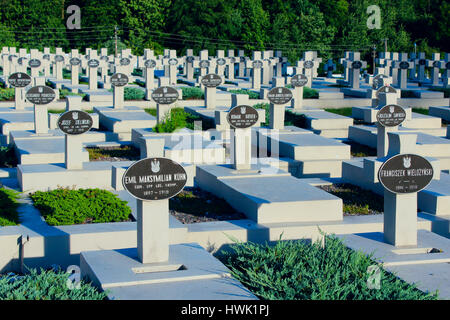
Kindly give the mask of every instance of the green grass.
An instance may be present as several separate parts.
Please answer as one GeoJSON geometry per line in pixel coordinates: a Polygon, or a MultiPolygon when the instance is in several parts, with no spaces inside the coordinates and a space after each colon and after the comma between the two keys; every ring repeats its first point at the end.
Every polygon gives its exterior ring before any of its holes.
{"type": "Polygon", "coordinates": [[[19,215],[17,210],[20,205],[17,200],[20,194],[10,189],[0,188],[0,226],[11,226],[19,224],[20,220],[19,215]]]}
{"type": "MultiPolygon", "coordinates": [[[[308,87],[303,87],[303,99],[318,99],[319,97],[319,91],[315,89],[312,89],[308,87]]],[[[286,84],[286,88],[292,89],[293,88],[292,84],[288,84],[287,86],[286,84]]]]}
{"type": "MultiPolygon", "coordinates": [[[[306,123],[306,119],[304,115],[302,114],[297,114],[289,111],[285,111],[285,120],[284,125],[289,126],[296,126],[302,128],[307,128],[306,123]]],[[[261,127],[267,126],[269,125],[270,117],[270,107],[269,103],[258,103],[253,106],[254,108],[261,109],[265,109],[265,121],[261,123],[261,127]]]]}
{"type": "Polygon", "coordinates": [[[245,94],[249,95],[249,99],[260,99],[260,94],[256,92],[244,89],[234,89],[232,90],[228,90],[229,93],[241,94],[245,94]]]}
{"type": "Polygon", "coordinates": [[[326,108],[324,109],[325,111],[340,115],[350,117],[352,116],[352,109],[351,107],[348,107],[344,108],[339,108],[335,109],[331,108],[326,108]]]}
{"type": "Polygon", "coordinates": [[[67,284],[70,274],[60,269],[53,270],[35,269],[28,269],[28,273],[22,276],[16,275],[11,273],[0,277],[0,300],[104,300],[107,296],[105,292],[100,292],[88,282],[81,280],[80,287],[71,289],[67,284]]]}
{"type": "Polygon", "coordinates": [[[354,157],[363,157],[376,156],[377,154],[376,149],[357,143],[353,141],[344,141],[343,143],[347,144],[351,146],[351,155],[354,157]]]}
{"type": "MultiPolygon", "coordinates": [[[[125,101],[132,100],[143,100],[145,96],[145,92],[142,90],[138,88],[130,87],[125,87],[124,90],[124,99],[125,101]]],[[[107,91],[112,92],[113,92],[113,88],[112,88],[107,91]]]]}
{"type": "Polygon", "coordinates": [[[89,161],[94,161],[103,160],[107,158],[121,158],[131,160],[139,160],[140,156],[140,152],[138,148],[131,146],[122,146],[118,147],[105,147],[101,148],[95,147],[90,147],[86,148],[89,154],[89,161]]]}
{"type": "Polygon", "coordinates": [[[199,88],[195,87],[182,87],[182,99],[185,100],[200,100],[205,98],[205,96],[203,90],[199,88]]]}
{"type": "Polygon", "coordinates": [[[73,96],[75,95],[80,96],[84,98],[87,95],[82,93],[76,93],[68,91],[70,90],[64,89],[59,89],[60,97],[60,99],[64,99],[68,96],[73,96]]]}
{"type": "MultiPolygon", "coordinates": [[[[212,123],[205,121],[199,116],[195,115],[185,112],[183,108],[171,108],[170,118],[166,116],[166,120],[162,123],[155,126],[153,129],[155,132],[162,133],[169,133],[173,132],[178,129],[182,128],[186,128],[194,130],[194,121],[202,121],[202,130],[206,130],[214,127],[214,123],[212,123]]],[[[156,108],[146,108],[145,111],[151,115],[156,117],[157,113],[156,108]]]]}
{"type": "Polygon", "coordinates": [[[321,189],[342,199],[343,203],[343,213],[347,215],[357,215],[380,214],[384,211],[383,201],[383,197],[376,194],[371,191],[363,189],[357,186],[349,184],[343,184],[334,184],[330,186],[320,186],[320,190],[321,189]]]}
{"type": "Polygon", "coordinates": [[[247,243],[236,243],[231,245],[230,251],[221,251],[219,257],[231,271],[233,276],[257,296],[262,299],[271,300],[412,300],[437,300],[437,294],[426,294],[392,274],[384,270],[379,264],[363,253],[349,249],[336,236],[325,236],[325,245],[323,249],[319,243],[308,244],[304,241],[278,241],[275,245],[247,243]],[[380,289],[370,289],[367,284],[369,276],[367,270],[370,265],[377,265],[381,271],[380,289]]]}
{"type": "Polygon", "coordinates": [[[0,88],[0,101],[13,101],[15,97],[15,89],[13,88],[0,88]]]}
{"type": "Polygon", "coordinates": [[[95,223],[130,221],[131,209],[127,206],[127,202],[120,199],[115,195],[109,191],[98,189],[81,189],[77,190],[65,188],[60,188],[55,190],[43,192],[39,191],[29,194],[32,200],[34,205],[41,213],[47,223],[52,226],[95,223]]]}
{"type": "Polygon", "coordinates": [[[427,115],[429,114],[429,110],[425,108],[412,108],[412,111],[416,113],[421,113],[419,114],[427,115]]]}

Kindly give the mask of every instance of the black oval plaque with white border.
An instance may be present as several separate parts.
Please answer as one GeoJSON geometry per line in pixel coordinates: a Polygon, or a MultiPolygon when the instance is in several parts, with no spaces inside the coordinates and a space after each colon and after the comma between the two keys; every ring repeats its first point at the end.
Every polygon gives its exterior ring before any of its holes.
{"type": "Polygon", "coordinates": [[[122,183],[125,189],[134,197],[143,201],[160,200],[168,199],[173,197],[182,191],[187,181],[187,174],[184,168],[179,164],[171,159],[163,158],[146,158],[133,163],[127,170],[123,176],[122,183]]]}
{"type": "Polygon", "coordinates": [[[264,63],[260,60],[255,60],[254,62],[253,60],[252,67],[256,69],[262,68],[263,64],[264,63]]]}
{"type": "Polygon", "coordinates": [[[115,86],[116,87],[121,87],[127,85],[129,80],[127,75],[126,75],[122,73],[115,73],[115,74],[111,76],[111,85],[115,86]]]}
{"type": "Polygon", "coordinates": [[[229,60],[230,64],[232,64],[236,63],[236,58],[232,57],[230,57],[229,60]]]}
{"type": "Polygon", "coordinates": [[[207,60],[201,60],[199,63],[200,68],[208,68],[210,66],[210,62],[207,60]]]}
{"type": "Polygon", "coordinates": [[[397,93],[397,90],[394,88],[390,86],[383,86],[377,90],[376,94],[376,98],[379,99],[379,94],[384,92],[385,93],[397,93]]]}
{"type": "Polygon", "coordinates": [[[156,61],[151,59],[149,59],[145,61],[144,64],[146,68],[154,68],[156,65],[156,61]]]}
{"type": "Polygon", "coordinates": [[[383,187],[393,193],[413,193],[418,192],[425,188],[431,181],[433,177],[433,168],[430,162],[426,159],[418,155],[412,154],[400,154],[392,157],[383,163],[378,172],[378,178],[383,187]]]}
{"type": "Polygon", "coordinates": [[[21,72],[17,72],[12,74],[11,74],[8,79],[8,83],[13,87],[18,88],[22,88],[27,86],[31,83],[32,79],[31,78],[28,74],[21,72]]]}
{"type": "Polygon", "coordinates": [[[50,60],[50,54],[45,54],[41,57],[45,60],[50,60]]]}
{"type": "Polygon", "coordinates": [[[313,68],[314,64],[313,61],[309,60],[308,60],[304,62],[304,67],[305,69],[309,69],[313,68]]]}
{"type": "Polygon", "coordinates": [[[212,74],[208,74],[203,77],[202,76],[201,82],[204,86],[209,87],[215,87],[219,86],[222,82],[222,78],[219,75],[211,73],[212,74]]]}
{"type": "Polygon", "coordinates": [[[74,57],[73,59],[72,57],[69,61],[69,63],[73,66],[77,66],[81,64],[81,60],[78,58],[74,57]]]}
{"type": "Polygon", "coordinates": [[[159,104],[171,104],[178,100],[179,95],[177,90],[172,87],[167,86],[163,86],[158,88],[152,92],[151,96],[154,101],[159,104]]]}
{"type": "Polygon", "coordinates": [[[14,54],[8,56],[8,60],[11,61],[15,58],[19,57],[18,56],[14,54]]]}
{"type": "Polygon", "coordinates": [[[243,129],[251,127],[257,123],[259,117],[258,113],[256,109],[250,106],[246,105],[241,105],[233,108],[228,112],[227,119],[228,123],[234,128],[239,129],[243,129]]]}
{"type": "Polygon", "coordinates": [[[21,57],[17,60],[18,64],[23,65],[23,61],[27,59],[25,57],[21,57]]]}
{"type": "Polygon", "coordinates": [[[424,59],[420,59],[419,61],[419,65],[424,65],[422,66],[426,65],[426,60],[424,59]]]}
{"type": "Polygon", "coordinates": [[[352,64],[352,69],[361,69],[362,65],[362,62],[360,61],[353,61],[352,64]]]}
{"type": "Polygon", "coordinates": [[[55,58],[55,62],[64,62],[65,58],[64,60],[64,56],[60,55],[56,55],[55,58]]]}
{"type": "Polygon", "coordinates": [[[186,58],[186,62],[189,63],[193,63],[193,62],[195,59],[195,57],[193,56],[187,56],[186,58]]]}
{"type": "Polygon", "coordinates": [[[400,70],[401,69],[408,69],[409,67],[409,63],[407,61],[403,61],[399,63],[400,70]]]}
{"type": "Polygon", "coordinates": [[[433,63],[433,67],[436,68],[440,68],[439,63],[439,61],[434,61],[433,63]]]}
{"type": "Polygon", "coordinates": [[[87,62],[89,63],[87,63],[90,68],[97,68],[99,65],[100,64],[98,60],[96,59],[92,59],[87,62]]]}
{"type": "Polygon", "coordinates": [[[217,60],[217,65],[222,66],[226,64],[226,60],[224,58],[220,58],[218,59],[217,60]]]}
{"type": "Polygon", "coordinates": [[[267,96],[270,102],[274,104],[278,104],[282,105],[287,103],[292,99],[293,95],[291,90],[287,88],[283,87],[275,87],[268,92],[267,96]]]}
{"type": "Polygon", "coordinates": [[[86,112],[79,110],[73,110],[63,113],[59,118],[57,124],[59,129],[66,134],[71,135],[77,135],[82,134],[90,130],[93,124],[93,120],[91,116],[86,112]]]}
{"type": "Polygon", "coordinates": [[[173,66],[178,64],[178,60],[175,58],[170,58],[168,62],[170,64],[168,65],[172,65],[173,66]]]}
{"type": "Polygon", "coordinates": [[[125,57],[126,58],[121,58],[119,62],[121,66],[127,66],[131,63],[130,59],[125,57]]]}
{"type": "Polygon", "coordinates": [[[100,59],[101,60],[108,62],[109,61],[109,57],[104,55],[105,56],[101,56],[100,59]]]}
{"type": "Polygon", "coordinates": [[[28,66],[31,68],[37,68],[41,66],[41,61],[37,59],[31,59],[30,61],[29,59],[28,66]]]}
{"type": "Polygon", "coordinates": [[[242,56],[240,58],[239,56],[240,62],[245,62],[246,61],[246,57],[242,56]]]}
{"type": "Polygon", "coordinates": [[[405,120],[406,116],[406,112],[402,107],[398,105],[393,104],[391,105],[387,105],[383,107],[378,111],[376,116],[377,118],[378,124],[379,122],[382,126],[389,127],[394,127],[399,125],[405,120]]]}
{"type": "Polygon", "coordinates": [[[301,74],[297,74],[293,76],[292,75],[291,82],[292,86],[297,87],[301,87],[305,86],[308,81],[307,77],[305,75],[301,74]]]}
{"type": "Polygon", "coordinates": [[[47,86],[37,86],[30,88],[26,93],[26,99],[30,102],[37,105],[43,105],[47,104],[51,102],[55,99],[56,95],[53,89],[47,86]]]}

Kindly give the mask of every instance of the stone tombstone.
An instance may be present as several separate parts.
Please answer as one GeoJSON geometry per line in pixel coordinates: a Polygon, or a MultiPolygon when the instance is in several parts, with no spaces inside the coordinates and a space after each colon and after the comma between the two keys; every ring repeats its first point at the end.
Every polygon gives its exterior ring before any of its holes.
{"type": "Polygon", "coordinates": [[[385,127],[395,127],[400,125],[406,118],[406,112],[401,106],[397,105],[387,105],[383,107],[377,112],[377,113],[376,117],[379,124],[385,127]]]}
{"type": "Polygon", "coordinates": [[[378,171],[378,178],[383,187],[393,193],[415,193],[425,189],[431,181],[434,174],[432,165],[427,159],[415,154],[398,154],[385,161],[378,171]]]}
{"type": "Polygon", "coordinates": [[[270,129],[283,129],[284,127],[285,111],[285,107],[291,100],[293,96],[292,91],[287,88],[283,87],[274,87],[267,93],[267,97],[270,101],[269,110],[270,113],[269,126],[270,129]]]}
{"type": "Polygon", "coordinates": [[[218,74],[214,74],[210,73],[212,74],[207,74],[206,76],[202,77],[201,82],[206,88],[215,88],[221,84],[222,83],[222,79],[218,74]]]}
{"type": "Polygon", "coordinates": [[[98,86],[98,79],[97,70],[100,65],[100,61],[96,59],[89,59],[87,63],[87,65],[89,69],[89,90],[97,90],[98,86]]]}
{"type": "Polygon", "coordinates": [[[291,84],[293,87],[293,92],[292,107],[295,109],[302,109],[303,105],[303,88],[308,82],[308,78],[303,74],[295,74],[295,75],[291,77],[291,84]]]}
{"type": "MultiPolygon", "coordinates": [[[[417,192],[424,189],[431,181],[434,175],[434,171],[430,162],[426,159],[416,154],[405,152],[393,156],[384,161],[378,171],[378,179],[384,188],[384,221],[383,230],[385,242],[397,247],[417,247],[417,192]]],[[[389,133],[389,139],[395,139],[396,145],[403,140],[413,147],[416,143],[417,135],[403,135],[389,133]]]]}
{"type": "Polygon", "coordinates": [[[380,93],[397,93],[397,90],[391,86],[383,86],[379,88],[376,93],[376,97],[378,100],[381,98],[379,97],[380,93]]]}
{"type": "Polygon", "coordinates": [[[155,86],[154,81],[154,71],[156,67],[158,64],[156,60],[150,58],[144,61],[144,66],[145,90],[146,94],[145,95],[145,99],[147,100],[151,100],[151,90],[153,90],[155,86]]]}
{"type": "Polygon", "coordinates": [[[18,110],[23,109],[25,101],[24,88],[31,84],[32,79],[31,78],[28,74],[21,72],[17,72],[12,74],[8,77],[8,82],[11,86],[15,88],[15,109],[18,110]]]}
{"type": "Polygon", "coordinates": [[[233,161],[232,167],[236,170],[249,170],[251,167],[251,127],[258,122],[258,112],[253,107],[246,105],[237,105],[239,106],[232,107],[227,116],[227,120],[229,124],[233,129],[233,133],[231,139],[231,157],[233,161]]]}
{"type": "Polygon", "coordinates": [[[179,97],[179,93],[175,88],[167,86],[161,86],[152,92],[152,100],[156,101],[157,107],[157,123],[161,123],[170,111],[172,105],[177,101],[179,97]]]}
{"type": "Polygon", "coordinates": [[[138,258],[141,263],[156,263],[167,262],[169,258],[169,210],[168,199],[182,191],[187,181],[187,173],[181,165],[167,158],[155,157],[140,160],[132,164],[125,172],[122,179],[122,183],[124,187],[131,195],[137,199],[137,246],[138,258]]]}
{"type": "Polygon", "coordinates": [[[42,63],[39,59],[35,58],[33,58],[28,61],[28,65],[31,69],[31,77],[35,77],[39,76],[39,72],[42,67],[42,63]]]}
{"type": "Polygon", "coordinates": [[[34,117],[35,133],[39,135],[40,134],[48,134],[48,111],[46,105],[50,103],[55,99],[56,95],[55,91],[51,88],[44,85],[38,85],[31,88],[27,91],[25,96],[28,101],[34,104],[34,117]]]}
{"type": "Polygon", "coordinates": [[[122,73],[115,73],[115,74],[111,76],[110,80],[111,84],[113,87],[113,107],[114,109],[118,109],[123,108],[124,104],[124,88],[128,83],[129,79],[128,76],[122,73]]]}

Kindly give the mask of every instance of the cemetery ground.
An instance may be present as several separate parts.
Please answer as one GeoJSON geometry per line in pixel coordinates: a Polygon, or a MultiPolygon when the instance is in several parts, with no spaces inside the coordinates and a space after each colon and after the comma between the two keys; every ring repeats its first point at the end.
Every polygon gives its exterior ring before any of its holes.
{"type": "Polygon", "coordinates": [[[117,57],[90,49],[83,55],[77,51],[22,51],[3,47],[0,98],[0,250],[0,299],[136,299],[389,300],[424,300],[449,299],[450,146],[447,60],[432,56],[442,68],[430,66],[430,79],[421,73],[421,64],[415,65],[414,76],[405,77],[405,56],[380,53],[376,75],[360,74],[365,65],[357,52],[348,52],[342,62],[344,73],[318,76],[318,69],[324,66],[317,54],[309,51],[293,66],[280,53],[254,51],[252,56],[220,50],[213,57],[205,50],[179,57],[173,49],[157,57],[151,49],[136,57],[127,48],[117,57]],[[410,168],[417,174],[427,173],[426,182],[397,181],[397,187],[415,189],[414,193],[391,192],[379,172],[397,156],[402,156],[402,170],[410,168]],[[403,118],[398,123],[383,125],[382,110],[403,118]],[[78,273],[83,282],[70,281],[78,273]],[[416,168],[416,160],[424,162],[424,167],[416,168]],[[30,78],[25,88],[19,82],[30,78]]]}

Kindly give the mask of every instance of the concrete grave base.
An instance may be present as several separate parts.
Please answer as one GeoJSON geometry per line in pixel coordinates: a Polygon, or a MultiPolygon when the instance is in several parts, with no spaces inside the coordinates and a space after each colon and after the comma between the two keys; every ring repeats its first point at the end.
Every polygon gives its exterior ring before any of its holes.
{"type": "Polygon", "coordinates": [[[141,264],[137,259],[137,252],[135,248],[127,249],[80,252],[80,265],[82,278],[87,275],[94,285],[104,290],[108,290],[108,298],[113,299],[122,299],[126,300],[139,299],[169,299],[174,300],[185,299],[258,299],[230,275],[230,271],[218,260],[196,243],[189,243],[185,244],[170,245],[169,261],[164,263],[141,264]]]}
{"type": "Polygon", "coordinates": [[[104,89],[101,89],[97,90],[80,90],[82,94],[83,93],[86,94],[86,98],[88,101],[95,102],[111,102],[112,104],[113,98],[113,93],[110,92],[104,89]]]}
{"type": "Polygon", "coordinates": [[[156,118],[146,112],[140,108],[128,106],[120,109],[116,109],[109,107],[94,107],[95,112],[99,113],[99,118],[100,124],[109,130],[115,133],[126,133],[131,139],[131,130],[134,128],[153,128],[156,124],[156,118]]]}
{"type": "Polygon", "coordinates": [[[449,121],[450,123],[450,107],[447,107],[443,106],[441,107],[430,107],[429,110],[429,115],[431,116],[438,117],[446,121],[449,121]]]}

